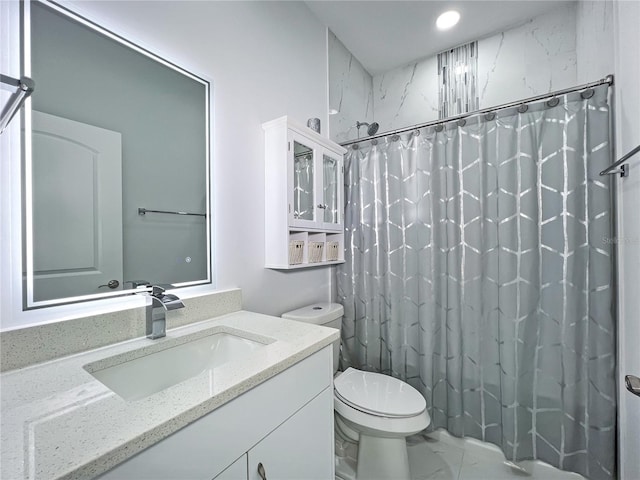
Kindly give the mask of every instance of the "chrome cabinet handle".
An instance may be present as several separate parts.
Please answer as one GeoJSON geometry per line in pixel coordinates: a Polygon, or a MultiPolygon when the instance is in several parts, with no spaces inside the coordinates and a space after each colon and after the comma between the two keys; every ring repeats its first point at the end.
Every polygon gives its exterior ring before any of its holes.
{"type": "Polygon", "coordinates": [[[327,209],[329,207],[325,204],[319,204],[318,203],[317,208],[323,209],[327,209]]]}
{"type": "Polygon", "coordinates": [[[259,475],[261,479],[262,480],[267,480],[266,473],[264,467],[262,463],[259,463],[257,469],[259,475]]]}
{"type": "Polygon", "coordinates": [[[625,382],[627,390],[632,393],[638,396],[640,396],[640,378],[637,377],[633,375],[626,375],[625,378],[625,382]]]}
{"type": "Polygon", "coordinates": [[[120,284],[118,280],[112,279],[114,280],[110,280],[107,284],[103,285],[99,285],[98,288],[107,287],[111,289],[115,289],[119,287],[120,284]]]}

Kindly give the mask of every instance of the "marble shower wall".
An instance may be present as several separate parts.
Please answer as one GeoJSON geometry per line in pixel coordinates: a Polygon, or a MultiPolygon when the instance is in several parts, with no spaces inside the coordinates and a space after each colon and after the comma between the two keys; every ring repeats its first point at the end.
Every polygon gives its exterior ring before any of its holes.
{"type": "MultiPolygon", "coordinates": [[[[503,32],[478,40],[478,76],[479,108],[485,108],[597,80],[613,72],[613,2],[609,0],[582,0],[559,8],[503,32]]],[[[333,140],[340,142],[356,138],[357,132],[353,126],[357,120],[378,121],[381,132],[402,128],[438,119],[438,87],[437,54],[373,77],[333,34],[329,31],[329,88],[330,108],[340,109],[339,114],[330,117],[330,133],[333,140]]]]}
{"type": "Polygon", "coordinates": [[[570,4],[535,18],[521,26],[479,41],[479,73],[480,109],[485,108],[569,87],[576,86],[576,4],[570,4]]]}
{"type": "MultiPolygon", "coordinates": [[[[373,78],[375,118],[380,125],[380,132],[401,128],[437,119],[439,110],[438,105],[439,101],[438,94],[439,88],[437,55],[436,55],[376,76],[373,78]]],[[[478,55],[482,55],[481,49],[478,55]]]]}
{"type": "MultiPolygon", "coordinates": [[[[329,66],[328,70],[329,82],[329,109],[335,109],[339,113],[329,116],[329,128],[330,138],[338,143],[351,139],[357,138],[356,121],[372,122],[374,118],[373,109],[373,81],[372,77],[361,64],[329,29],[328,34],[328,50],[329,66]]],[[[366,135],[365,128],[361,127],[361,132],[366,135]]]]}
{"type": "Polygon", "coordinates": [[[614,60],[614,34],[612,26],[614,25],[614,6],[612,0],[593,0],[591,1],[581,1],[577,3],[576,27],[577,84],[583,84],[593,81],[613,73],[615,69],[614,60]]]}
{"type": "MultiPolygon", "coordinates": [[[[485,108],[576,85],[576,4],[571,4],[534,18],[524,24],[489,37],[478,40],[478,75],[479,109],[485,108]]],[[[380,132],[405,127],[438,119],[438,95],[437,56],[433,56],[373,77],[375,120],[380,123],[380,132]]]]}

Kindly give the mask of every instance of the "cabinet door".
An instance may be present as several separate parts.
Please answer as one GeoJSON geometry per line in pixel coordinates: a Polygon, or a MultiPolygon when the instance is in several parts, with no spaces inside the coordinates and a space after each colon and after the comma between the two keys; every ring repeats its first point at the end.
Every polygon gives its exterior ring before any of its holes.
{"type": "Polygon", "coordinates": [[[263,480],[258,468],[261,464],[265,477],[269,480],[325,480],[334,479],[333,392],[330,386],[266,437],[248,452],[248,460],[249,480],[263,480]]]}
{"type": "Polygon", "coordinates": [[[319,203],[317,191],[318,183],[318,152],[314,142],[301,135],[289,130],[288,143],[288,167],[289,226],[318,228],[317,204],[319,203]]]}
{"type": "Polygon", "coordinates": [[[318,174],[322,176],[322,200],[320,205],[322,218],[322,228],[325,230],[331,230],[340,231],[343,227],[343,199],[344,193],[343,170],[343,157],[328,150],[323,150],[321,170],[318,174]]]}

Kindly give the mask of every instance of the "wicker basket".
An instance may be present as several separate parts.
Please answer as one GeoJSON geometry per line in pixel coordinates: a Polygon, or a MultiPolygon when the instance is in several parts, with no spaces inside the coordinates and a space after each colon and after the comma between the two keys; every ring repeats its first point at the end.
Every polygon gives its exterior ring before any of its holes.
{"type": "Polygon", "coordinates": [[[324,247],[324,242],[309,242],[309,252],[308,250],[309,263],[317,263],[322,261],[322,255],[324,247]]]}
{"type": "Polygon", "coordinates": [[[326,260],[329,261],[338,261],[339,257],[339,242],[337,241],[331,241],[327,243],[326,260]]]}
{"type": "Polygon", "coordinates": [[[289,241],[289,265],[301,264],[303,259],[304,241],[289,241]]]}

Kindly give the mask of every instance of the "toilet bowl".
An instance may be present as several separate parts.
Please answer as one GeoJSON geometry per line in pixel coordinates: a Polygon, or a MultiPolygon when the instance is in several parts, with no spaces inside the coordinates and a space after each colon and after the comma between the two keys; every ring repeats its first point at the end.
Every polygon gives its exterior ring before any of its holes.
{"type": "MultiPolygon", "coordinates": [[[[382,374],[364,371],[349,367],[334,377],[334,402],[336,429],[339,433],[354,442],[358,443],[358,453],[356,475],[357,480],[410,480],[410,475],[406,442],[406,437],[424,430],[430,422],[424,397],[415,389],[401,380],[382,374]]],[[[282,315],[283,318],[317,324],[340,329],[344,310],[340,304],[318,303],[282,315]]],[[[336,341],[333,346],[334,352],[334,373],[337,373],[340,342],[336,341]]]]}

